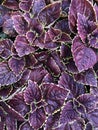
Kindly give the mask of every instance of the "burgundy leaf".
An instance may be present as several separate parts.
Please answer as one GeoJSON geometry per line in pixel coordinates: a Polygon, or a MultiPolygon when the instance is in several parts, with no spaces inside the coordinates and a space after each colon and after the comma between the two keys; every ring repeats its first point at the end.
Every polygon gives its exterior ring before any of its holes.
{"type": "Polygon", "coordinates": [[[95,53],[92,49],[87,47],[82,43],[81,39],[77,36],[76,36],[73,41],[72,48],[71,49],[73,57],[74,60],[77,67],[79,71],[80,72],[86,70],[90,68],[93,68],[94,65],[97,61],[97,57],[95,53]]]}
{"type": "Polygon", "coordinates": [[[37,61],[34,55],[30,54],[25,56],[26,67],[29,68],[33,68],[34,66],[37,62],[37,61]]]}
{"type": "Polygon", "coordinates": [[[39,108],[34,111],[30,113],[29,118],[30,126],[31,126],[35,129],[39,129],[43,124],[44,122],[45,124],[46,114],[45,116],[45,111],[43,107],[39,108]]]}
{"type": "Polygon", "coordinates": [[[39,102],[40,101],[42,97],[40,88],[37,86],[39,85],[35,84],[37,83],[30,80],[28,82],[28,86],[24,92],[24,97],[25,101],[27,104],[31,104],[33,102],[39,102]]]}
{"type": "Polygon", "coordinates": [[[17,33],[21,35],[26,33],[28,30],[28,24],[24,18],[20,15],[13,15],[12,18],[14,26],[15,29],[17,33]]]}
{"type": "Polygon", "coordinates": [[[70,35],[67,34],[63,32],[61,36],[58,40],[58,42],[71,42],[72,41],[70,35]]]}
{"type": "Polygon", "coordinates": [[[72,32],[76,33],[77,26],[76,28],[77,21],[77,15],[78,13],[82,14],[87,17],[88,17],[88,20],[93,21],[95,22],[96,20],[95,12],[93,7],[91,3],[87,0],[72,0],[70,5],[69,14],[69,25],[72,32]]]}
{"type": "Polygon", "coordinates": [[[75,80],[80,83],[87,85],[93,86],[97,87],[97,79],[95,73],[93,69],[89,69],[84,72],[79,73],[74,75],[75,80]]]}
{"type": "Polygon", "coordinates": [[[23,93],[19,93],[17,94],[10,100],[9,100],[8,104],[16,111],[23,116],[24,116],[29,112],[29,108],[27,104],[26,106],[26,102],[25,104],[23,93]]]}
{"type": "Polygon", "coordinates": [[[96,97],[93,96],[95,95],[89,94],[84,94],[80,96],[77,98],[77,100],[78,102],[85,106],[85,107],[87,111],[88,112],[92,111],[92,109],[93,111],[96,105],[96,97]]]}
{"type": "Polygon", "coordinates": [[[16,76],[9,68],[6,62],[1,62],[0,65],[0,84],[1,86],[8,85],[12,84],[18,81],[19,79],[20,81],[21,75],[16,76]]]}
{"type": "Polygon", "coordinates": [[[88,36],[90,46],[95,48],[98,49],[98,28],[92,32],[89,36],[89,38],[88,36]]]}
{"type": "Polygon", "coordinates": [[[11,70],[17,75],[20,75],[18,74],[22,73],[23,69],[24,69],[25,63],[24,58],[18,58],[20,59],[16,58],[13,57],[9,59],[8,64],[11,70]]]}
{"type": "Polygon", "coordinates": [[[43,94],[43,97],[47,104],[47,106],[45,108],[47,113],[52,113],[57,110],[63,105],[64,101],[67,97],[68,93],[68,90],[66,90],[62,88],[61,87],[56,85],[57,84],[48,83],[46,84],[44,84],[41,86],[43,94]]]}
{"type": "Polygon", "coordinates": [[[98,128],[98,109],[94,109],[93,111],[88,114],[88,118],[90,122],[91,122],[93,126],[98,128]]]}
{"type": "Polygon", "coordinates": [[[30,125],[28,122],[23,122],[25,123],[22,123],[19,129],[20,130],[34,130],[30,125]]]}
{"type": "Polygon", "coordinates": [[[15,118],[11,117],[10,116],[9,114],[7,117],[6,115],[6,122],[5,122],[7,130],[17,130],[17,124],[15,123],[17,123],[15,118]]]}
{"type": "Polygon", "coordinates": [[[73,77],[72,77],[66,73],[62,73],[62,74],[58,82],[58,84],[64,88],[69,90],[70,92],[70,98],[76,97],[75,98],[79,96],[80,95],[85,93],[85,90],[84,85],[78,83],[73,80],[73,77]]]}
{"type": "Polygon", "coordinates": [[[0,57],[4,58],[2,59],[7,59],[11,56],[12,52],[11,53],[11,48],[13,44],[13,42],[9,39],[3,39],[5,40],[1,40],[0,43],[0,57]]]}
{"type": "Polygon", "coordinates": [[[41,65],[40,67],[36,68],[38,67],[33,68],[30,73],[29,79],[38,83],[38,84],[41,83],[42,80],[47,73],[47,72],[41,65]]]}
{"type": "Polygon", "coordinates": [[[19,9],[18,5],[18,1],[16,0],[5,0],[3,3],[4,6],[10,9],[14,10],[18,10],[19,9]]]}
{"type": "Polygon", "coordinates": [[[0,88],[0,96],[1,98],[5,98],[9,96],[13,89],[12,87],[4,87],[0,88]]]}
{"type": "Polygon", "coordinates": [[[29,12],[31,8],[32,2],[32,0],[29,0],[25,2],[22,1],[19,3],[19,7],[22,11],[29,12]]]}
{"type": "Polygon", "coordinates": [[[79,114],[75,109],[73,105],[73,103],[74,102],[70,101],[66,103],[61,113],[60,119],[60,123],[67,123],[79,118],[80,115],[79,114]]]}
{"type": "Polygon", "coordinates": [[[18,53],[18,54],[21,58],[22,56],[27,55],[35,51],[34,47],[31,46],[27,40],[25,36],[18,35],[15,40],[14,44],[15,48],[18,53]]]}
{"type": "Polygon", "coordinates": [[[77,24],[78,28],[76,29],[78,29],[78,33],[80,37],[84,43],[87,42],[87,38],[88,34],[92,33],[92,30],[93,32],[96,28],[96,24],[92,21],[90,21],[87,19],[88,18],[83,15],[79,13],[78,12],[77,18],[78,16],[77,24]]]}
{"type": "Polygon", "coordinates": [[[57,3],[50,4],[46,6],[46,7],[42,9],[38,16],[38,17],[40,21],[41,22],[45,25],[47,26],[48,25],[52,23],[57,19],[59,18],[60,14],[60,2],[55,2],[57,3]]]}
{"type": "Polygon", "coordinates": [[[32,9],[32,13],[34,16],[35,17],[39,14],[42,9],[46,6],[45,0],[34,0],[33,2],[32,9]]]}

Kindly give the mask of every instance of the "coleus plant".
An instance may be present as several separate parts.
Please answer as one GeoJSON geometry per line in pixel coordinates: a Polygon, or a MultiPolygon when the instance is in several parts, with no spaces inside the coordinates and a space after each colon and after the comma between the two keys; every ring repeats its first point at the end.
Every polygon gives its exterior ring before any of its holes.
{"type": "Polygon", "coordinates": [[[1,0],[0,11],[0,130],[98,130],[98,1],[96,0],[1,0]]]}

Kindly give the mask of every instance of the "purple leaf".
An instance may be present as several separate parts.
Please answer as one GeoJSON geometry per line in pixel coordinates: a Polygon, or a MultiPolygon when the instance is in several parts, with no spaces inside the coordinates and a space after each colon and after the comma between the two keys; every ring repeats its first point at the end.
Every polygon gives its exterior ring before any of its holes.
{"type": "Polygon", "coordinates": [[[7,63],[5,62],[1,62],[0,65],[0,85],[2,86],[6,85],[10,85],[20,80],[21,76],[21,75],[16,76],[9,68],[7,63]]]}
{"type": "Polygon", "coordinates": [[[35,40],[36,36],[36,35],[33,31],[29,31],[26,33],[26,37],[30,43],[30,44],[35,40]]]}
{"type": "Polygon", "coordinates": [[[51,128],[51,130],[58,126],[59,124],[60,112],[55,113],[54,115],[50,115],[47,120],[46,122],[45,129],[46,130],[50,130],[51,128]]]}
{"type": "Polygon", "coordinates": [[[85,130],[93,130],[93,126],[89,121],[86,125],[86,126],[85,130]]]}
{"type": "Polygon", "coordinates": [[[22,11],[27,12],[29,12],[31,8],[32,2],[32,0],[29,0],[25,2],[21,1],[19,4],[19,7],[22,11]]]}
{"type": "Polygon", "coordinates": [[[13,22],[12,19],[9,19],[5,21],[3,25],[3,32],[8,35],[13,37],[16,36],[16,32],[13,26],[13,22]]]}
{"type": "Polygon", "coordinates": [[[6,115],[6,121],[5,122],[7,130],[17,130],[17,124],[15,123],[17,123],[15,118],[11,117],[10,116],[9,114],[7,117],[6,115]]]}
{"type": "Polygon", "coordinates": [[[20,57],[23,57],[21,56],[27,55],[34,52],[35,51],[34,47],[31,46],[27,40],[25,36],[18,35],[15,40],[14,45],[17,52],[20,57]]]}
{"type": "Polygon", "coordinates": [[[50,72],[56,75],[59,75],[61,71],[58,65],[55,60],[51,57],[50,56],[47,60],[46,65],[50,70],[50,72]]]}
{"type": "Polygon", "coordinates": [[[15,29],[17,33],[21,35],[26,33],[28,30],[28,24],[24,18],[20,15],[13,15],[12,18],[14,26],[15,29]]]}
{"type": "Polygon", "coordinates": [[[93,111],[88,114],[88,118],[90,122],[91,122],[93,126],[98,128],[98,109],[94,109],[93,111]]]}
{"type": "Polygon", "coordinates": [[[34,16],[35,17],[39,14],[42,9],[46,6],[45,0],[36,0],[38,1],[34,0],[33,3],[32,8],[32,12],[31,12],[34,16]]]}
{"type": "Polygon", "coordinates": [[[56,2],[54,3],[49,5],[42,9],[38,16],[39,19],[41,23],[42,23],[47,26],[48,25],[52,23],[59,18],[60,14],[60,2],[56,2]]]}
{"type": "Polygon", "coordinates": [[[66,18],[64,19],[59,21],[55,24],[55,28],[61,30],[61,31],[66,33],[69,34],[71,33],[70,28],[69,30],[68,19],[66,18]]]}
{"type": "Polygon", "coordinates": [[[50,28],[49,29],[45,34],[45,39],[44,39],[46,43],[48,38],[48,37],[53,41],[57,41],[61,35],[61,31],[58,29],[56,29],[52,27],[50,28]]]}
{"type": "Polygon", "coordinates": [[[31,126],[35,129],[39,129],[43,124],[44,122],[45,124],[46,114],[45,116],[45,111],[43,107],[36,109],[35,111],[31,112],[29,116],[29,120],[30,126],[31,126]]]}
{"type": "Polygon", "coordinates": [[[73,103],[74,102],[70,101],[68,102],[67,102],[62,110],[60,118],[60,123],[66,123],[76,120],[74,119],[78,119],[80,115],[79,114],[75,109],[73,105],[73,103]]]}
{"type": "Polygon", "coordinates": [[[37,60],[34,55],[30,54],[25,56],[26,67],[29,68],[33,68],[34,66],[37,62],[37,60]]]}
{"type": "Polygon", "coordinates": [[[84,72],[79,73],[74,75],[74,77],[76,81],[85,85],[88,85],[97,87],[97,79],[95,73],[93,69],[89,69],[84,72]]]}
{"type": "Polygon", "coordinates": [[[47,106],[45,108],[47,113],[52,113],[57,110],[63,105],[64,101],[67,97],[68,93],[68,90],[66,90],[62,88],[61,87],[56,85],[57,84],[48,83],[47,84],[43,84],[41,87],[43,93],[43,97],[47,104],[47,106]]]}
{"type": "Polygon", "coordinates": [[[89,94],[82,94],[84,95],[80,95],[77,99],[77,101],[81,104],[85,106],[87,113],[88,113],[93,110],[94,110],[94,109],[96,105],[96,97],[93,96],[95,95],[89,94]]]}
{"type": "Polygon", "coordinates": [[[22,73],[23,69],[24,69],[25,63],[24,58],[18,58],[20,59],[16,58],[13,57],[9,59],[8,64],[10,68],[13,72],[14,73],[16,74],[14,75],[20,75],[18,74],[22,73]]]}
{"type": "Polygon", "coordinates": [[[69,25],[72,32],[76,33],[77,26],[76,28],[77,20],[77,14],[79,13],[89,18],[88,19],[88,20],[93,21],[95,22],[96,20],[95,12],[93,7],[91,3],[87,0],[72,0],[70,5],[69,14],[69,25]]]}
{"type": "Polygon", "coordinates": [[[25,101],[27,104],[31,104],[33,102],[39,102],[40,101],[42,97],[40,88],[37,86],[39,85],[35,84],[37,83],[30,80],[28,82],[28,86],[24,92],[24,97],[25,101]]]}
{"type": "Polygon", "coordinates": [[[5,40],[1,40],[0,43],[0,57],[1,57],[6,60],[7,59],[11,56],[12,52],[11,53],[11,48],[13,44],[13,42],[9,39],[3,39],[5,40]]]}
{"type": "Polygon", "coordinates": [[[94,49],[98,49],[98,28],[95,28],[97,29],[93,31],[89,36],[89,38],[88,36],[90,46],[96,48],[94,49]]]}
{"type": "Polygon", "coordinates": [[[47,73],[46,69],[44,69],[41,65],[40,67],[36,68],[38,67],[33,68],[30,73],[29,79],[32,81],[39,83],[37,84],[41,83],[42,80],[47,73]]]}
{"type": "Polygon", "coordinates": [[[98,5],[96,4],[94,4],[94,8],[96,13],[97,20],[98,22],[98,5]]]}
{"type": "Polygon", "coordinates": [[[10,9],[14,10],[18,10],[19,9],[18,5],[18,1],[16,0],[5,0],[3,3],[4,6],[10,9]]]}
{"type": "Polygon", "coordinates": [[[97,26],[96,25],[93,21],[90,21],[87,19],[88,18],[83,15],[79,13],[78,12],[77,18],[78,16],[77,23],[78,28],[77,26],[78,32],[78,33],[80,37],[84,43],[87,42],[87,38],[88,34],[93,33],[91,32],[95,30],[97,26]]]}
{"type": "Polygon", "coordinates": [[[19,129],[20,130],[34,130],[30,125],[28,122],[23,122],[25,123],[22,123],[19,129]]]}
{"type": "Polygon", "coordinates": [[[73,80],[73,77],[72,77],[66,73],[62,73],[62,74],[58,82],[58,84],[64,88],[69,90],[70,92],[70,98],[76,97],[75,98],[79,96],[80,95],[85,93],[85,90],[84,85],[78,83],[73,80]]]}
{"type": "Polygon", "coordinates": [[[73,57],[74,60],[79,72],[81,72],[90,68],[93,68],[94,65],[97,61],[97,57],[95,53],[92,49],[85,46],[82,42],[80,38],[81,37],[76,36],[73,41],[72,48],[71,49],[73,57]]]}
{"type": "Polygon", "coordinates": [[[13,89],[11,88],[13,87],[3,87],[1,88],[0,89],[0,96],[1,98],[5,98],[9,96],[13,89]]]}
{"type": "Polygon", "coordinates": [[[24,98],[23,93],[19,93],[17,94],[10,100],[9,100],[8,104],[16,111],[23,116],[25,116],[29,111],[29,106],[27,105],[26,104],[24,100],[24,98]]]}
{"type": "Polygon", "coordinates": [[[71,1],[72,0],[62,0],[62,10],[63,12],[68,14],[69,8],[71,1]]]}

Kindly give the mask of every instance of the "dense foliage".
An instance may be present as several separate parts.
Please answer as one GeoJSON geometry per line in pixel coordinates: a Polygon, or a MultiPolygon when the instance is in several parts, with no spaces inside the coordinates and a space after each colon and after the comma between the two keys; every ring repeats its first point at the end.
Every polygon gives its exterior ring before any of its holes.
{"type": "Polygon", "coordinates": [[[98,130],[98,0],[1,0],[0,9],[0,130],[67,130],[98,130]]]}

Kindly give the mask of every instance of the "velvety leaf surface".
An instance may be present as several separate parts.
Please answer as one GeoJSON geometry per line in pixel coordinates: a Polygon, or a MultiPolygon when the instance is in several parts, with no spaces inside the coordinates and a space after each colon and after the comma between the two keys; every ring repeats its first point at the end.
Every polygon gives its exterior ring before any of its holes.
{"type": "Polygon", "coordinates": [[[15,112],[16,111],[22,115],[23,116],[24,116],[29,112],[29,108],[26,104],[24,100],[24,97],[22,93],[19,93],[15,95],[8,103],[14,110],[15,108],[15,112]]]}
{"type": "Polygon", "coordinates": [[[38,67],[33,68],[30,73],[29,79],[32,81],[39,83],[41,82],[44,77],[47,73],[47,72],[41,65],[40,67],[36,68],[38,67]]]}
{"type": "Polygon", "coordinates": [[[87,39],[88,34],[92,33],[92,30],[93,32],[96,28],[96,24],[92,21],[90,21],[86,18],[88,17],[84,17],[86,16],[80,14],[79,12],[77,15],[78,19],[77,20],[77,25],[78,33],[80,37],[84,43],[88,40],[87,39]]]}
{"type": "Polygon", "coordinates": [[[45,111],[43,107],[39,108],[34,111],[30,113],[29,120],[31,126],[35,129],[37,129],[41,127],[45,121],[46,117],[45,115],[45,111]]]}
{"type": "Polygon", "coordinates": [[[11,53],[11,48],[13,44],[13,42],[9,39],[3,39],[5,40],[1,40],[0,43],[0,57],[5,58],[3,59],[7,59],[11,56],[12,52],[11,53]]]}
{"type": "Polygon", "coordinates": [[[92,121],[92,125],[95,127],[98,127],[98,109],[94,109],[93,111],[88,114],[88,118],[90,121],[91,123],[92,121]]]}
{"type": "Polygon", "coordinates": [[[92,111],[95,107],[96,103],[96,97],[93,96],[95,95],[88,94],[84,94],[80,96],[77,98],[77,100],[78,102],[85,106],[85,107],[87,111],[88,112],[92,111]]]}
{"type": "Polygon", "coordinates": [[[75,80],[80,83],[87,85],[93,86],[97,87],[97,78],[93,69],[89,69],[84,72],[79,73],[74,75],[75,80]]]}
{"type": "Polygon", "coordinates": [[[68,15],[69,19],[69,25],[72,32],[76,32],[77,28],[76,26],[77,22],[77,15],[78,13],[83,14],[84,14],[84,16],[88,17],[88,20],[92,21],[96,21],[96,19],[95,12],[91,3],[87,0],[79,0],[75,1],[77,0],[72,0],[70,6],[69,13],[69,17],[68,15]]]}
{"type": "Polygon", "coordinates": [[[26,33],[26,37],[31,44],[35,39],[36,37],[36,35],[33,31],[29,31],[26,33]]]}
{"type": "Polygon", "coordinates": [[[29,12],[32,5],[32,0],[29,0],[25,2],[20,1],[22,2],[19,3],[19,7],[22,11],[29,12]]]}
{"type": "Polygon", "coordinates": [[[45,128],[45,130],[53,129],[59,125],[60,112],[55,113],[54,115],[50,115],[47,120],[45,128]]]}
{"type": "Polygon", "coordinates": [[[11,118],[9,114],[7,117],[6,115],[6,124],[5,122],[7,130],[17,130],[17,123],[16,125],[17,122],[15,121],[17,120],[12,117],[11,118]]]}
{"type": "Polygon", "coordinates": [[[46,6],[45,0],[34,0],[33,3],[32,9],[32,13],[34,16],[35,17],[39,14],[42,9],[46,6]]]}
{"type": "Polygon", "coordinates": [[[40,22],[41,22],[45,25],[47,26],[48,25],[52,23],[57,19],[59,18],[60,14],[60,2],[58,2],[48,5],[44,8],[43,8],[39,14],[38,19],[39,17],[40,22]]]}
{"type": "Polygon", "coordinates": [[[74,60],[77,67],[79,71],[80,72],[88,69],[93,67],[96,62],[97,62],[97,58],[95,53],[92,49],[87,47],[84,45],[79,37],[80,36],[76,36],[73,41],[72,48],[71,49],[73,57],[74,60]]]}
{"type": "Polygon", "coordinates": [[[13,26],[13,22],[12,19],[9,19],[5,21],[3,25],[3,32],[10,36],[14,37],[15,35],[16,37],[16,32],[13,26]]]}
{"type": "Polygon", "coordinates": [[[18,74],[22,73],[23,69],[24,69],[25,63],[24,58],[21,58],[17,59],[13,57],[9,59],[8,64],[11,70],[17,75],[20,75],[18,74]]]}
{"type": "Polygon", "coordinates": [[[85,90],[84,85],[78,83],[73,80],[73,78],[66,73],[62,73],[62,75],[61,75],[59,80],[58,83],[61,87],[62,87],[69,90],[70,94],[70,98],[77,97],[80,95],[85,93],[85,90]]]}
{"type": "Polygon", "coordinates": [[[85,130],[93,130],[93,126],[89,121],[86,125],[86,126],[85,130]]]}
{"type": "Polygon", "coordinates": [[[68,93],[68,90],[66,90],[62,88],[61,87],[51,83],[50,84],[46,83],[48,84],[44,84],[41,86],[43,94],[43,97],[47,103],[47,106],[45,108],[47,113],[52,113],[57,110],[63,105],[64,101],[67,97],[68,93]]]}
{"type": "Polygon", "coordinates": [[[77,113],[77,112],[74,108],[73,103],[74,102],[70,101],[66,103],[61,113],[60,119],[60,123],[64,123],[62,124],[67,123],[79,118],[79,113],[77,113]]]}
{"type": "Polygon", "coordinates": [[[21,57],[25,55],[27,55],[35,51],[34,47],[31,46],[27,40],[25,36],[18,35],[16,38],[15,42],[14,43],[15,48],[19,56],[21,57]]]}
{"type": "Polygon", "coordinates": [[[72,33],[71,32],[69,28],[68,19],[66,18],[62,20],[60,20],[55,24],[55,28],[58,29],[59,29],[63,32],[67,33],[68,34],[72,33]]]}
{"type": "Polygon", "coordinates": [[[15,29],[17,33],[21,35],[26,33],[28,30],[28,24],[24,18],[20,15],[13,15],[12,18],[14,26],[15,29]]]}
{"type": "Polygon", "coordinates": [[[8,8],[14,10],[18,10],[19,9],[18,2],[17,0],[4,0],[3,5],[8,8]]]}
{"type": "Polygon", "coordinates": [[[31,125],[27,122],[24,123],[23,122],[19,129],[20,130],[35,130],[30,126],[31,125]]]}
{"type": "Polygon", "coordinates": [[[8,66],[9,65],[5,62],[1,62],[0,65],[0,86],[9,85],[14,83],[18,81],[21,77],[21,75],[16,76],[10,69],[8,66]]]}
{"type": "Polygon", "coordinates": [[[31,104],[33,102],[39,102],[41,100],[42,94],[41,96],[41,91],[36,82],[34,82],[30,80],[28,82],[28,86],[25,91],[24,93],[24,97],[25,101],[27,104],[31,104]]]}
{"type": "Polygon", "coordinates": [[[89,36],[89,42],[90,46],[94,47],[94,48],[98,49],[98,28],[95,28],[97,29],[93,31],[89,36]]]}

